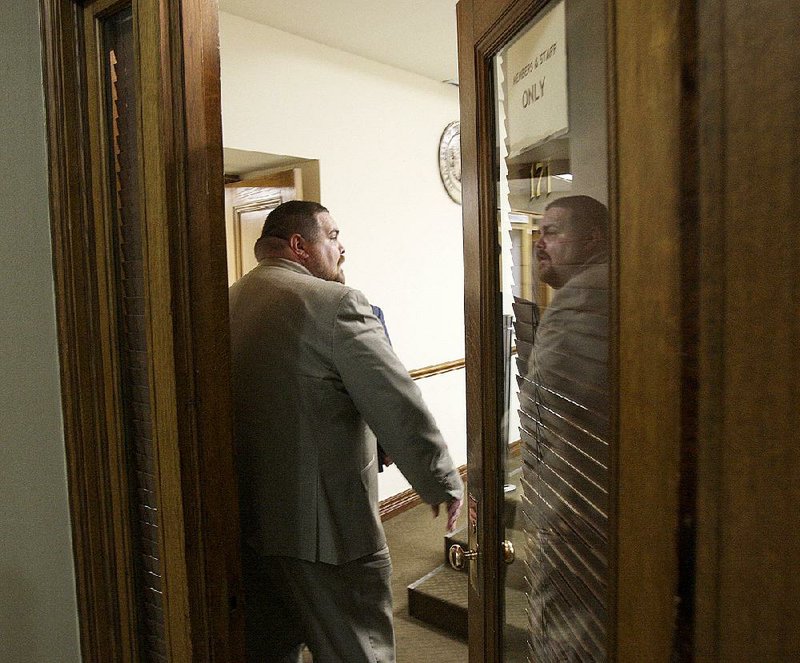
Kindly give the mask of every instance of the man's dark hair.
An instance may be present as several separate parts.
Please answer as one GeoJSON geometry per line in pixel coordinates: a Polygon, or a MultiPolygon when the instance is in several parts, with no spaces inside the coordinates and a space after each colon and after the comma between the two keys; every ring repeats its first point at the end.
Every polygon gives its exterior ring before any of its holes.
{"type": "Polygon", "coordinates": [[[311,201],[292,200],[281,204],[269,213],[264,223],[261,234],[254,247],[256,257],[260,260],[264,254],[269,238],[279,238],[287,241],[295,232],[308,241],[315,241],[319,232],[318,214],[328,212],[327,208],[318,203],[311,201]]]}
{"type": "Polygon", "coordinates": [[[287,239],[296,232],[308,240],[314,240],[319,229],[316,217],[319,213],[325,213],[329,211],[319,203],[310,201],[292,200],[278,206],[268,214],[262,229],[261,237],[277,237],[287,239]]]}
{"type": "Polygon", "coordinates": [[[608,236],[609,214],[606,206],[590,196],[582,195],[561,197],[548,204],[545,209],[557,207],[566,209],[570,211],[570,221],[576,230],[588,231],[597,230],[604,237],[608,236]]]}

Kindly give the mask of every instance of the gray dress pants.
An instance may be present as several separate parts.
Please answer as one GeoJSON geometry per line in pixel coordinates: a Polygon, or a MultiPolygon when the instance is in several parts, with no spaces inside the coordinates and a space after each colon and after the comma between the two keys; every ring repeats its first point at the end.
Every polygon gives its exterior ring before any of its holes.
{"type": "Polygon", "coordinates": [[[243,557],[246,609],[247,663],[298,663],[301,659],[302,643],[309,647],[315,663],[395,663],[395,651],[390,580],[392,568],[388,548],[342,565],[334,565],[280,556],[259,556],[245,547],[243,557]]]}

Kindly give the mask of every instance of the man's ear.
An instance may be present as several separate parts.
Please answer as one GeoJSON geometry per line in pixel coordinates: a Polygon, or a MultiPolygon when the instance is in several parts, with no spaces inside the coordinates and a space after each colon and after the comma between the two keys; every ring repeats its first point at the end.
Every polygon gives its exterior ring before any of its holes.
{"type": "Polygon", "coordinates": [[[607,256],[608,252],[607,237],[603,232],[595,228],[590,231],[589,236],[589,244],[590,250],[593,257],[601,258],[607,256]]]}
{"type": "Polygon", "coordinates": [[[289,245],[293,253],[300,259],[306,259],[309,255],[306,249],[306,240],[298,233],[294,233],[288,238],[289,245]]]}

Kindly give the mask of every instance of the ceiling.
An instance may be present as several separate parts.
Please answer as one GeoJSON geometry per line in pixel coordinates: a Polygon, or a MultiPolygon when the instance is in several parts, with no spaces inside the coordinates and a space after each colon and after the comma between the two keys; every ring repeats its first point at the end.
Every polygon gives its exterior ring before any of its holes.
{"type": "Polygon", "coordinates": [[[229,148],[223,148],[225,174],[231,176],[245,176],[256,171],[269,170],[285,167],[290,167],[309,160],[291,156],[262,153],[229,148]]]}
{"type": "Polygon", "coordinates": [[[456,0],[219,0],[220,11],[239,16],[341,50],[425,76],[437,81],[457,81],[456,0]]]}

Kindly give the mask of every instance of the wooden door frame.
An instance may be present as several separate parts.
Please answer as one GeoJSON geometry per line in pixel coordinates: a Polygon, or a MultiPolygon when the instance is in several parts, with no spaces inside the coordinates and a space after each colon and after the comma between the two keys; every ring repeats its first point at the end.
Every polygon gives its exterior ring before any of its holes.
{"type": "Polygon", "coordinates": [[[497,282],[494,249],[495,240],[487,223],[480,223],[479,189],[486,190],[485,173],[481,173],[480,148],[487,140],[479,113],[486,103],[476,80],[481,60],[475,52],[477,15],[474,0],[460,0],[457,5],[459,67],[459,82],[462,170],[462,197],[465,299],[465,343],[468,489],[467,502],[470,550],[480,550],[480,556],[470,564],[477,565],[477,587],[473,588],[470,579],[468,612],[469,632],[469,662],[495,663],[501,646],[502,622],[502,595],[499,580],[490,570],[499,568],[500,525],[497,490],[492,486],[495,477],[502,475],[501,458],[496,449],[497,393],[496,374],[497,358],[482,349],[496,345],[494,316],[484,311],[495,311],[494,286],[497,282]],[[488,532],[486,539],[473,529],[473,508],[477,509],[476,517],[479,530],[488,532]],[[486,430],[490,432],[488,442],[484,435],[486,430]],[[490,293],[485,300],[482,293],[490,293]]]}
{"type": "MultiPolygon", "coordinates": [[[[684,238],[696,236],[697,170],[687,157],[696,148],[696,93],[692,84],[696,50],[696,25],[693,2],[628,3],[617,0],[608,3],[609,208],[611,215],[611,337],[612,433],[611,482],[616,488],[611,495],[609,649],[610,661],[667,661],[680,638],[693,633],[694,535],[697,370],[697,252],[683,250],[684,238]],[[676,241],[677,229],[688,234],[676,241]],[[619,500],[619,494],[637,498],[619,500]]],[[[495,440],[497,358],[484,350],[495,345],[496,285],[494,175],[484,155],[493,154],[492,93],[488,61],[502,44],[548,3],[542,0],[460,0],[458,5],[465,280],[465,306],[469,459],[471,480],[470,489],[480,500],[479,516],[486,539],[480,541],[481,599],[470,604],[470,661],[496,661],[502,629],[502,596],[498,570],[502,527],[493,483],[500,469],[495,440]]]]}
{"type": "Polygon", "coordinates": [[[612,208],[614,235],[613,308],[616,333],[616,451],[614,455],[616,543],[612,560],[615,622],[611,640],[616,661],[691,660],[693,621],[695,475],[691,460],[696,456],[697,351],[697,245],[691,246],[697,231],[697,164],[691,159],[697,141],[697,92],[694,83],[697,31],[694,0],[656,0],[646,5],[615,0],[609,41],[615,56],[610,70],[614,93],[612,112],[614,170],[612,208]]]}
{"type": "MultiPolygon", "coordinates": [[[[173,330],[159,356],[159,367],[171,380],[172,399],[159,404],[176,435],[160,443],[162,486],[170,503],[161,515],[166,538],[164,564],[179,584],[180,604],[171,614],[176,635],[169,653],[171,660],[237,661],[243,659],[243,617],[240,580],[237,506],[233,462],[225,247],[217,5],[213,0],[135,0],[134,6],[146,16],[146,27],[160,46],[147,56],[154,86],[146,93],[158,99],[159,111],[144,119],[144,129],[159,140],[163,155],[160,173],[147,181],[165,203],[156,243],[165,272],[154,275],[168,291],[159,296],[170,304],[162,311],[173,330]]],[[[82,656],[85,663],[135,660],[136,647],[132,613],[134,601],[129,581],[132,572],[127,540],[132,518],[124,494],[125,481],[108,427],[106,394],[113,379],[104,368],[100,341],[113,322],[101,301],[93,215],[87,109],[88,105],[82,40],[86,3],[75,0],[40,0],[50,185],[50,202],[64,427],[82,656]]]]}

